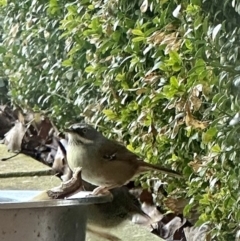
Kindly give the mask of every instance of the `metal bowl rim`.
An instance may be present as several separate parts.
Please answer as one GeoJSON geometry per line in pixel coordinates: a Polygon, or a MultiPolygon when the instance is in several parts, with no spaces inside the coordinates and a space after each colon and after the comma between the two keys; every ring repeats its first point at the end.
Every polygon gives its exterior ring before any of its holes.
{"type": "Polygon", "coordinates": [[[55,199],[36,201],[27,200],[22,201],[14,200],[10,202],[4,202],[0,203],[0,210],[9,209],[16,209],[37,208],[54,208],[58,207],[75,206],[91,205],[92,204],[106,203],[112,201],[111,196],[107,195],[103,195],[105,196],[88,196],[76,198],[60,199],[55,199]]]}
{"type": "Polygon", "coordinates": [[[88,204],[77,200],[65,200],[55,199],[57,200],[53,200],[35,201],[28,201],[20,202],[16,201],[4,203],[0,203],[0,212],[1,210],[12,209],[19,209],[38,208],[51,208],[55,207],[74,206],[88,204]]]}

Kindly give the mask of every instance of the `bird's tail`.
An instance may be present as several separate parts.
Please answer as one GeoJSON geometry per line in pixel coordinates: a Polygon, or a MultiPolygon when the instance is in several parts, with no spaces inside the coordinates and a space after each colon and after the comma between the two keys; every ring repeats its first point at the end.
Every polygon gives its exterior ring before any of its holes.
{"type": "Polygon", "coordinates": [[[182,174],[176,171],[170,169],[155,165],[145,162],[141,163],[141,164],[139,168],[139,172],[144,172],[152,170],[153,171],[158,171],[165,174],[175,177],[179,178],[183,178],[182,174]]]}

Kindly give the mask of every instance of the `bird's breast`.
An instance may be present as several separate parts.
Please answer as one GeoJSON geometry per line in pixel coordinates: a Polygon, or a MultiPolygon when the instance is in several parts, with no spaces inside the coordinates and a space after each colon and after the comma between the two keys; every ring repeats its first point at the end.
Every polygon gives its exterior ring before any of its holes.
{"type": "Polygon", "coordinates": [[[91,160],[91,154],[88,153],[90,152],[87,152],[85,148],[84,148],[80,145],[68,145],[67,150],[67,159],[69,167],[73,170],[78,167],[84,167],[89,160],[90,158],[91,160]]]}

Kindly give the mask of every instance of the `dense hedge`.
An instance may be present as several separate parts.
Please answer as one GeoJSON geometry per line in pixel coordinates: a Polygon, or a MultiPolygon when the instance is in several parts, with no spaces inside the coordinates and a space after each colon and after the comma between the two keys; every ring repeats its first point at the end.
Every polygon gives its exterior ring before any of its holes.
{"type": "Polygon", "coordinates": [[[85,0],[77,1],[15,1],[2,2],[1,12],[2,40],[0,47],[1,68],[0,77],[9,81],[9,94],[13,103],[43,110],[49,113],[60,127],[68,121],[84,118],[95,124],[107,135],[125,141],[130,149],[147,158],[149,162],[163,164],[183,172],[187,183],[170,182],[167,188],[169,195],[188,197],[190,201],[185,210],[185,215],[197,203],[200,214],[198,224],[207,223],[212,226],[212,236],[218,236],[218,240],[233,240],[240,219],[239,202],[239,132],[239,91],[240,87],[239,26],[240,1],[194,0],[176,1],[172,0],[116,1],[85,0]]]}

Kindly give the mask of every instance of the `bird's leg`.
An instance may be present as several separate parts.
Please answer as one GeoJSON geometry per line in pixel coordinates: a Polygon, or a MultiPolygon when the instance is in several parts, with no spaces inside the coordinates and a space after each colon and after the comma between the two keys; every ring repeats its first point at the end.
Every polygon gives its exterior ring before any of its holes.
{"type": "Polygon", "coordinates": [[[100,186],[96,188],[92,191],[91,195],[112,195],[110,191],[108,190],[118,187],[118,185],[111,185],[113,186],[103,187],[105,186],[100,186]]]}

